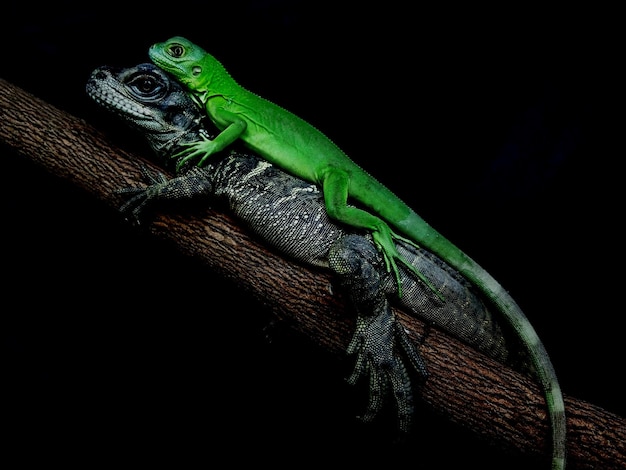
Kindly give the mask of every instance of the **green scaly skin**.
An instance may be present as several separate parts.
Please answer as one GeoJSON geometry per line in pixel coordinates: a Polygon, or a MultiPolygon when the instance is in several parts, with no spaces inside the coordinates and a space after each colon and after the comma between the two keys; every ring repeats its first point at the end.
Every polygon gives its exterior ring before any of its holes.
{"type": "Polygon", "coordinates": [[[239,139],[248,147],[274,165],[304,180],[318,185],[322,188],[327,212],[330,217],[355,228],[370,231],[389,268],[393,270],[399,283],[400,278],[396,262],[400,262],[431,287],[427,279],[399,255],[393,240],[398,239],[420,246],[431,251],[457,270],[479,289],[506,318],[525,343],[544,390],[552,428],[553,453],[552,470],[563,470],[565,466],[566,423],[563,398],[553,366],[545,349],[534,329],[518,305],[493,277],[457,247],[434,229],[392,192],[354,162],[328,138],[313,126],[285,109],[241,87],[229,74],[219,61],[200,47],[180,36],[150,46],[149,57],[155,64],[173,75],[194,94],[220,132],[213,140],[206,139],[190,145],[180,163],[199,158],[199,167],[211,156],[239,139]],[[363,209],[348,205],[348,198],[357,202],[363,209]]]}

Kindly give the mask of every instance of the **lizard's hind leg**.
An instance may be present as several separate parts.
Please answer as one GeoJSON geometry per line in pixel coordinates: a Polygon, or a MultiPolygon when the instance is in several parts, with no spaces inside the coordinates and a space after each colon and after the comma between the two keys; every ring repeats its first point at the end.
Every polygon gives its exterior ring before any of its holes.
{"type": "Polygon", "coordinates": [[[397,265],[397,261],[403,264],[413,275],[427,286],[442,302],[445,301],[444,297],[418,269],[410,263],[399,253],[393,240],[398,240],[418,248],[420,247],[413,242],[395,233],[384,223],[384,228],[372,233],[373,238],[376,245],[383,255],[386,265],[388,271],[393,271],[397,282],[398,290],[398,297],[402,297],[402,285],[400,273],[397,265]]]}
{"type": "Polygon", "coordinates": [[[422,381],[427,377],[426,367],[415,346],[391,310],[385,287],[386,281],[391,274],[385,268],[385,264],[380,254],[368,238],[356,235],[349,235],[337,241],[331,248],[329,254],[330,266],[339,277],[342,287],[346,289],[353,306],[357,313],[356,328],[347,350],[348,354],[356,355],[355,367],[347,382],[355,384],[360,378],[369,376],[369,399],[367,408],[361,419],[368,422],[377,415],[391,391],[396,402],[400,431],[409,431],[413,414],[413,397],[412,384],[407,364],[413,367],[422,381]]]}

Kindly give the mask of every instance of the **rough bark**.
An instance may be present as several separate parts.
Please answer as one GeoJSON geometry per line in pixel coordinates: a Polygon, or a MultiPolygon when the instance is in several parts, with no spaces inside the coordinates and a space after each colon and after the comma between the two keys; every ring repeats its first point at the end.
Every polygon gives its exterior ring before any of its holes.
{"type": "MultiPolygon", "coordinates": [[[[343,352],[349,340],[353,320],[340,295],[331,291],[331,279],[327,273],[306,268],[283,258],[256,242],[226,214],[207,210],[198,214],[158,214],[149,229],[154,235],[167,240],[185,254],[201,259],[211,269],[241,285],[297,330],[313,339],[322,347],[334,352],[343,352]]],[[[420,390],[422,398],[436,410],[491,441],[530,454],[550,456],[550,443],[545,404],[542,393],[530,379],[489,359],[440,331],[434,330],[429,333],[420,348],[431,374],[420,390]]],[[[148,161],[114,146],[106,137],[87,123],[48,104],[0,78],[0,141],[14,152],[37,163],[53,174],[70,181],[85,190],[85,197],[94,197],[116,209],[121,202],[114,190],[141,184],[140,164],[152,166],[148,161]]],[[[626,468],[626,419],[576,398],[565,397],[568,420],[568,469],[609,469],[626,468]]],[[[424,323],[401,311],[396,311],[402,322],[416,339],[424,331],[424,323]]]]}

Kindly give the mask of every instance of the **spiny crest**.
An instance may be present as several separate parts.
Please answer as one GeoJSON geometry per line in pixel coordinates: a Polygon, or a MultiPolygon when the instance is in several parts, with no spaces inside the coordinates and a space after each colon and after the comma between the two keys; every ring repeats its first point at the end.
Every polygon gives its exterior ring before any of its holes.
{"type": "Polygon", "coordinates": [[[205,52],[201,64],[203,69],[202,74],[211,79],[208,83],[216,84],[227,83],[235,84],[236,83],[234,79],[220,61],[208,52],[205,52]]]}
{"type": "Polygon", "coordinates": [[[186,59],[190,61],[193,67],[199,67],[197,71],[190,70],[191,74],[189,74],[185,77],[178,77],[183,79],[193,77],[193,79],[188,85],[197,90],[202,89],[208,89],[219,92],[225,87],[230,87],[237,84],[230,74],[219,60],[202,48],[190,42],[183,38],[177,37],[168,40],[168,44],[178,44],[184,47],[186,59]]]}

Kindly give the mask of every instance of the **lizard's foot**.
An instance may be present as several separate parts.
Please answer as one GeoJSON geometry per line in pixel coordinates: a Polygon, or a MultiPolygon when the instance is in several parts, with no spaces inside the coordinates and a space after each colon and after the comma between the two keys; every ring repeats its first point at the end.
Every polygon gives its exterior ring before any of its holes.
{"type": "Polygon", "coordinates": [[[365,412],[360,418],[365,421],[369,421],[377,415],[389,393],[393,394],[397,405],[400,428],[403,432],[409,430],[413,411],[413,397],[408,362],[422,380],[427,376],[426,367],[415,346],[391,311],[385,287],[390,276],[376,247],[365,236],[349,235],[338,240],[329,250],[329,265],[338,276],[343,287],[347,290],[352,304],[357,311],[357,326],[346,352],[356,355],[355,367],[347,382],[354,384],[362,377],[369,377],[369,401],[365,412]]]}
{"type": "Polygon", "coordinates": [[[176,169],[177,173],[188,161],[201,157],[196,166],[202,167],[208,157],[216,151],[215,145],[213,141],[202,134],[200,134],[201,140],[187,144],[182,144],[183,150],[173,154],[169,158],[177,160],[176,169]]]}
{"type": "Polygon", "coordinates": [[[195,159],[204,153],[197,148],[199,142],[195,142],[188,144],[184,144],[181,146],[185,149],[171,155],[170,158],[177,160],[176,165],[176,171],[177,173],[191,160],[195,159]]]}
{"type": "Polygon", "coordinates": [[[135,225],[141,225],[143,213],[149,203],[160,190],[158,189],[168,184],[168,178],[161,172],[150,171],[145,165],[141,165],[141,169],[144,180],[148,183],[148,187],[128,187],[117,190],[116,193],[128,198],[120,207],[119,210],[129,220],[135,225]]]}
{"type": "Polygon", "coordinates": [[[175,201],[188,200],[212,194],[212,183],[205,178],[203,170],[191,171],[175,178],[169,179],[162,173],[149,171],[146,167],[142,167],[143,176],[148,185],[144,187],[134,187],[119,189],[117,193],[128,199],[120,206],[120,210],[129,219],[139,226],[145,210],[150,204],[160,201],[175,201]]]}
{"type": "Polygon", "coordinates": [[[379,412],[389,392],[393,393],[397,409],[400,430],[407,433],[411,426],[414,408],[413,403],[413,394],[410,376],[406,366],[404,357],[408,358],[409,362],[418,373],[421,380],[425,380],[427,373],[425,364],[405,331],[395,318],[391,311],[386,311],[374,317],[358,317],[357,322],[357,328],[348,347],[348,354],[356,354],[356,362],[353,372],[347,380],[349,384],[355,384],[361,377],[369,375],[369,398],[366,412],[359,418],[366,422],[371,421],[379,412]]]}
{"type": "Polygon", "coordinates": [[[383,255],[388,272],[393,271],[395,276],[398,288],[398,296],[402,297],[402,285],[401,278],[397,262],[402,263],[414,276],[425,284],[441,301],[445,300],[442,295],[418,269],[410,263],[399,253],[393,239],[402,241],[417,248],[420,248],[415,243],[394,233],[394,232],[386,226],[384,228],[372,233],[373,238],[376,245],[383,255]]]}

